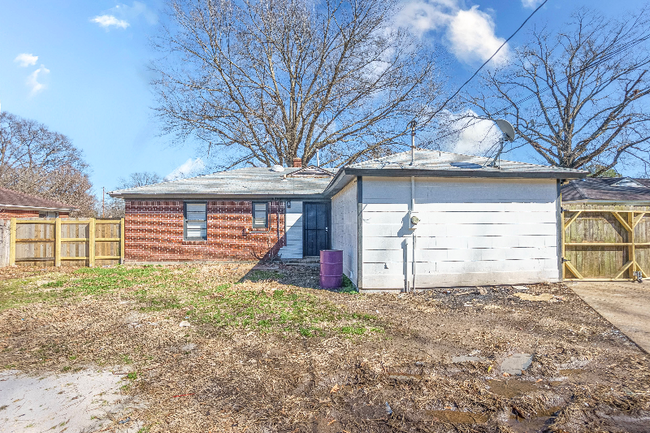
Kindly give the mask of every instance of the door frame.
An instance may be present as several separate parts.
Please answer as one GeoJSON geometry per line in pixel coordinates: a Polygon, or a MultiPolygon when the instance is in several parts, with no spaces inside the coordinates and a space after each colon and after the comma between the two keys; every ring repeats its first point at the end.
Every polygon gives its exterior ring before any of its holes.
{"type": "Polygon", "coordinates": [[[325,204],[327,209],[327,244],[326,249],[331,249],[331,238],[332,234],[331,221],[331,201],[304,201],[302,205],[303,206],[302,211],[303,224],[302,225],[303,231],[302,235],[303,239],[302,238],[303,243],[302,248],[303,257],[317,257],[315,256],[307,256],[306,254],[307,238],[306,233],[307,229],[306,216],[307,214],[306,209],[306,205],[313,204],[325,204]]]}

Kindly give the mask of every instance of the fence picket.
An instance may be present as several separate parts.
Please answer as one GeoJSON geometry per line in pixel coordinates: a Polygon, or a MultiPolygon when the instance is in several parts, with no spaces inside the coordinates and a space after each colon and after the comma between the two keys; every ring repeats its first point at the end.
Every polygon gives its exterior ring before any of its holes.
{"type": "Polygon", "coordinates": [[[108,220],[57,218],[53,220],[38,219],[11,219],[10,226],[9,259],[9,265],[25,265],[54,266],[58,267],[62,265],[91,266],[124,263],[124,224],[123,219],[108,220]]]}

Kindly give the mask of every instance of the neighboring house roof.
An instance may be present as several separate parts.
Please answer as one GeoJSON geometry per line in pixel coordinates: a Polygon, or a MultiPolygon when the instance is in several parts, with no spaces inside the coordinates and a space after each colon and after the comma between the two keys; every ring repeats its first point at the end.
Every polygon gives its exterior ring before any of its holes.
{"type": "Polygon", "coordinates": [[[562,198],[563,202],[645,202],[650,202],[650,179],[612,178],[589,178],[585,179],[572,181],[562,187],[562,198]]]}
{"type": "Polygon", "coordinates": [[[404,152],[347,166],[339,170],[325,194],[330,196],[342,189],[351,179],[357,176],[419,176],[442,177],[483,177],[506,178],[537,178],[572,179],[587,177],[588,171],[502,160],[498,162],[497,166],[491,166],[492,158],[458,154],[440,151],[422,150],[414,150],[413,155],[413,162],[411,162],[411,151],[404,152]]]}
{"type": "Polygon", "coordinates": [[[292,168],[285,168],[280,171],[276,168],[260,167],[252,167],[214,173],[207,175],[144,186],[135,188],[113,191],[109,193],[112,197],[135,198],[151,198],[168,196],[201,198],[217,195],[224,197],[271,197],[275,198],[292,197],[310,197],[319,196],[330,182],[332,174],[316,167],[292,168]]]}
{"type": "Polygon", "coordinates": [[[277,172],[274,168],[248,168],[219,172],[208,175],[155,184],[136,188],[113,191],[109,193],[112,197],[133,198],[193,197],[198,198],[217,195],[223,197],[272,197],[276,198],[321,197],[331,197],[357,175],[370,176],[420,176],[443,177],[492,177],[572,179],[585,177],[589,172],[577,170],[501,160],[498,167],[489,166],[491,158],[464,155],[438,151],[416,150],[413,165],[410,151],[346,166],[338,170],[334,176],[326,170],[319,167],[287,168],[277,172]]]}
{"type": "Polygon", "coordinates": [[[51,200],[42,198],[27,194],[14,191],[8,189],[0,188],[0,209],[12,209],[35,210],[60,211],[69,212],[77,210],[75,207],[51,200]]]}

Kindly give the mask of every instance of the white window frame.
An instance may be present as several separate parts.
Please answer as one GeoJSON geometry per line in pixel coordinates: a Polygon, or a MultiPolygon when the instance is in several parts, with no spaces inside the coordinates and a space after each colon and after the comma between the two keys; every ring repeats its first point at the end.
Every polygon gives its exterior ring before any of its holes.
{"type": "Polygon", "coordinates": [[[198,202],[184,202],[184,231],[183,236],[185,241],[207,241],[207,202],[203,201],[198,202]],[[196,219],[192,220],[188,219],[188,213],[187,209],[189,204],[203,204],[205,207],[204,219],[196,219]],[[188,229],[187,230],[188,223],[205,223],[205,236],[197,237],[188,237],[187,233],[188,229]]]}

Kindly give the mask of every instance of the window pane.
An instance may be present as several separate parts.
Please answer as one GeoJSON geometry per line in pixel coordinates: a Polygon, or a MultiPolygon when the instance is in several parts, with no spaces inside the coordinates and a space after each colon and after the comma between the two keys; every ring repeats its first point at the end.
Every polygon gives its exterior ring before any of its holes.
{"type": "Polygon", "coordinates": [[[258,227],[262,228],[267,226],[267,203],[253,203],[253,227],[258,227]]]}
{"type": "Polygon", "coordinates": [[[205,222],[192,222],[188,221],[186,228],[186,238],[198,238],[205,239],[207,236],[207,228],[205,222]]]}
{"type": "Polygon", "coordinates": [[[187,203],[186,206],[187,212],[201,212],[205,213],[206,209],[206,203],[187,203]]]}
{"type": "Polygon", "coordinates": [[[207,203],[185,203],[185,239],[200,239],[204,240],[207,239],[207,203]]]}
{"type": "Polygon", "coordinates": [[[187,211],[187,219],[190,220],[206,220],[206,216],[205,212],[201,212],[187,211]]]}

